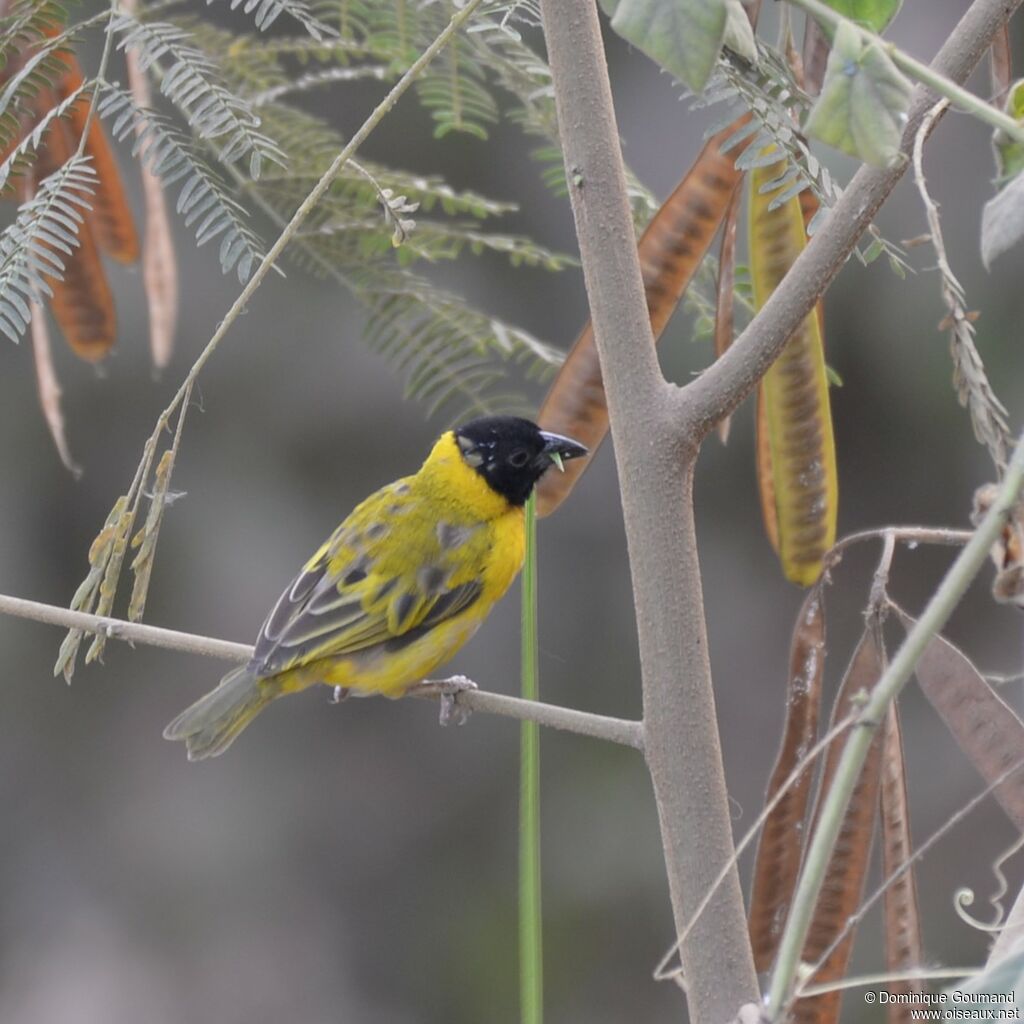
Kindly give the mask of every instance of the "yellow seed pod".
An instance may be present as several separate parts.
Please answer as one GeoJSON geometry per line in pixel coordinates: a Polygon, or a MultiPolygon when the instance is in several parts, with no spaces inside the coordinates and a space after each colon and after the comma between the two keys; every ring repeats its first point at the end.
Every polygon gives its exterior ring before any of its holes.
{"type": "MultiPolygon", "coordinates": [[[[758,477],[766,527],[787,579],[802,586],[810,586],[820,577],[823,556],[835,541],[838,493],[836,461],[820,314],[815,309],[797,328],[764,378],[759,395],[758,434],[758,477]]],[[[777,190],[760,191],[786,171],[784,161],[750,171],[749,256],[755,306],[760,310],[808,243],[800,198],[796,195],[773,209],[768,209],[777,190]]]]}

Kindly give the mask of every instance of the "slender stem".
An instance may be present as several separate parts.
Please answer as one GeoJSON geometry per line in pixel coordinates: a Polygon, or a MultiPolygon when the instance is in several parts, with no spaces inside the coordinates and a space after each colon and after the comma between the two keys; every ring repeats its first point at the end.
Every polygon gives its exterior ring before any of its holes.
{"type": "MultiPolygon", "coordinates": [[[[83,631],[123,641],[237,662],[245,662],[252,656],[253,648],[248,645],[107,617],[72,611],[66,608],[0,594],[0,614],[83,631]]],[[[631,747],[642,750],[642,728],[640,723],[478,690],[459,694],[458,703],[469,710],[534,722],[541,725],[631,747]]],[[[414,689],[408,695],[435,698],[439,695],[426,684],[421,693],[414,689]]]]}
{"type": "Polygon", "coordinates": [[[892,526],[863,530],[848,535],[840,539],[824,556],[825,566],[830,568],[839,561],[846,549],[858,543],[871,540],[885,539],[890,535],[898,542],[913,546],[920,544],[947,546],[964,546],[973,536],[973,531],[917,526],[892,526]]]}
{"type": "Polygon", "coordinates": [[[959,108],[990,124],[1019,142],[1024,142],[1024,127],[1017,121],[983,99],[976,96],[927,65],[917,60],[871,31],[844,17],[821,0],[787,0],[791,4],[801,8],[833,28],[846,25],[858,32],[864,41],[876,43],[881,46],[896,65],[917,81],[927,86],[939,95],[947,98],[959,108]]]}
{"type": "Polygon", "coordinates": [[[0,614],[7,615],[104,636],[133,644],[140,644],[236,662],[248,661],[254,651],[251,646],[103,616],[99,616],[7,595],[0,595],[0,614]]]}
{"type": "Polygon", "coordinates": [[[902,981],[923,980],[960,979],[977,974],[979,969],[975,967],[943,967],[941,968],[922,968],[916,971],[911,971],[855,976],[819,985],[809,986],[802,992],[808,998],[818,995],[864,987],[875,988],[902,981]]]}
{"type": "MultiPolygon", "coordinates": [[[[520,1019],[523,1024],[543,1024],[543,972],[541,862],[540,850],[539,731],[536,723],[525,721],[520,725],[519,871],[519,941],[520,1019]]],[[[526,545],[522,584],[521,662],[521,692],[523,700],[536,701],[539,696],[539,680],[537,647],[536,538],[536,497],[532,493],[526,507],[526,545]]]]}
{"type": "Polygon", "coordinates": [[[789,998],[814,909],[845,811],[876,730],[884,720],[887,707],[906,683],[928,642],[942,628],[985,560],[1018,496],[1024,476],[1024,438],[1024,434],[1015,449],[1000,487],[998,497],[968,543],[960,553],[865,704],[858,723],[847,741],[808,850],[779,948],[765,1012],[769,1020],[777,1020],[789,998]]]}
{"type": "Polygon", "coordinates": [[[118,0],[111,0],[109,9],[107,13],[108,23],[106,28],[104,42],[92,96],[86,116],[76,155],[80,158],[84,153],[88,138],[95,115],[99,93],[106,80],[106,71],[113,48],[113,18],[118,5],[118,0]]]}
{"type": "Polygon", "coordinates": [[[347,143],[296,210],[221,321],[210,340],[197,358],[171,402],[161,415],[154,431],[154,436],[160,432],[210,357],[285,249],[349,160],[424,70],[475,12],[482,0],[467,0],[465,6],[454,14],[448,24],[401,77],[347,143]]]}

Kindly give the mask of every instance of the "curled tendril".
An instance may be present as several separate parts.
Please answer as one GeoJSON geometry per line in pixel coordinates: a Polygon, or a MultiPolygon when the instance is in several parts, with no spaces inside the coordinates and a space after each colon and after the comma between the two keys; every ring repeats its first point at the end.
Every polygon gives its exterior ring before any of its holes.
{"type": "Polygon", "coordinates": [[[997,881],[997,889],[988,900],[995,912],[995,919],[987,924],[976,918],[965,909],[973,904],[975,897],[974,891],[966,886],[955,891],[953,903],[956,913],[965,923],[976,930],[988,933],[998,932],[1004,927],[1006,912],[1002,902],[1009,888],[1007,880],[1002,870],[1003,865],[1024,846],[1024,833],[996,858],[992,865],[992,872],[997,881]]]}

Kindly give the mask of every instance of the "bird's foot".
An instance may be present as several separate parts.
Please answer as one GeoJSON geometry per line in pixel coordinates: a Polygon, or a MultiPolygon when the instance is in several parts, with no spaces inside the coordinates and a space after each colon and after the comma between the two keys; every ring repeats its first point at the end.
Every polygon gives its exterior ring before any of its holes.
{"type": "Polygon", "coordinates": [[[349,688],[341,686],[335,686],[331,696],[329,699],[329,703],[334,704],[339,704],[348,698],[350,694],[349,688]]]}
{"type": "Polygon", "coordinates": [[[444,728],[453,722],[461,726],[468,720],[471,710],[458,701],[459,695],[465,692],[478,689],[477,684],[463,675],[457,675],[441,680],[426,680],[415,687],[416,692],[422,695],[439,695],[440,702],[439,724],[444,728]]]}

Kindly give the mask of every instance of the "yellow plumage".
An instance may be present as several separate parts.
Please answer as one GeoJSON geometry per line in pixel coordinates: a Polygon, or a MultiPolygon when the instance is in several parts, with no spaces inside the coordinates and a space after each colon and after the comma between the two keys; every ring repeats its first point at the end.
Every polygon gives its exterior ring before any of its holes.
{"type": "Polygon", "coordinates": [[[274,698],[322,683],[360,693],[397,697],[450,658],[472,635],[521,570],[525,545],[523,500],[553,458],[578,456],[586,450],[567,439],[542,433],[529,421],[488,417],[442,435],[418,472],[380,489],[360,504],[325,542],[281,596],[260,631],[251,663],[226,675],[219,686],[170,723],[164,736],[187,741],[190,758],[196,759],[221,753],[253,717],[274,698]]]}

